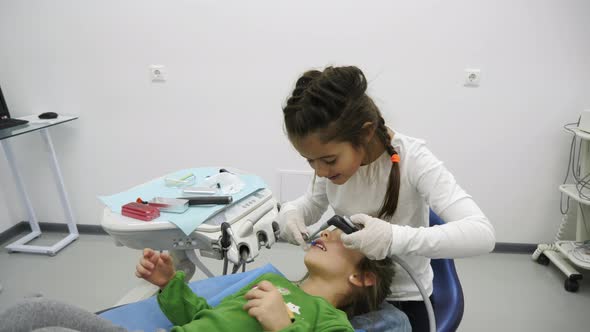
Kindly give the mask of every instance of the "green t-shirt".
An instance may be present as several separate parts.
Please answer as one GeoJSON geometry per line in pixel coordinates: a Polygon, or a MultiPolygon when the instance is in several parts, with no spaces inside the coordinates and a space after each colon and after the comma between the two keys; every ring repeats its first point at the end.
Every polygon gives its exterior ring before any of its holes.
{"type": "Polygon", "coordinates": [[[196,295],[184,281],[185,273],[180,270],[156,298],[162,311],[175,327],[170,331],[175,332],[229,331],[234,332],[264,331],[257,319],[250,317],[243,307],[246,302],[244,295],[261,281],[266,280],[272,283],[283,296],[283,300],[294,314],[293,324],[281,331],[339,331],[354,331],[344,312],[338,309],[322,298],[307,294],[282,276],[272,273],[263,274],[250,284],[239,291],[223,299],[219,305],[215,307],[209,306],[205,299],[196,295]]]}

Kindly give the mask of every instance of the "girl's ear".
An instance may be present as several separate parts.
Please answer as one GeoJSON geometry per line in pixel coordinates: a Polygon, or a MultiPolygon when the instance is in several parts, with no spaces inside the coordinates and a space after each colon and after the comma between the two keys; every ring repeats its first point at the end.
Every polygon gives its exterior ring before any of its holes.
{"type": "Polygon", "coordinates": [[[372,286],[376,284],[376,275],[372,272],[362,272],[362,274],[356,273],[349,276],[349,282],[355,286],[358,287],[367,287],[372,286]]]}
{"type": "Polygon", "coordinates": [[[365,144],[368,144],[373,139],[375,132],[376,128],[373,122],[365,122],[362,126],[362,131],[364,134],[364,140],[365,144]]]}

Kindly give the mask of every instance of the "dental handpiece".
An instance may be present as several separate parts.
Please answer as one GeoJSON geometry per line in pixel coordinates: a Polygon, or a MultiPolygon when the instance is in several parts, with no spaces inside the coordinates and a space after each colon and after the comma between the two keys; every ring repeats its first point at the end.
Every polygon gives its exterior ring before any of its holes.
{"type": "Polygon", "coordinates": [[[233,200],[232,196],[195,196],[193,197],[179,197],[180,199],[184,199],[189,201],[189,206],[200,205],[210,205],[208,204],[222,205],[231,203],[233,200]]]}
{"type": "Polygon", "coordinates": [[[302,234],[303,237],[305,241],[309,242],[316,238],[321,232],[330,226],[326,223],[324,223],[319,229],[312,234],[310,235],[306,234],[302,234]]]}
{"type": "Polygon", "coordinates": [[[318,234],[330,226],[326,222],[319,227],[319,229],[312,234],[310,235],[306,234],[302,234],[303,240],[304,238],[305,243],[301,245],[301,246],[305,252],[306,251],[310,249],[314,242],[314,240],[318,235],[318,234]]]}
{"type": "Polygon", "coordinates": [[[344,216],[335,215],[327,221],[327,225],[334,226],[339,229],[343,231],[346,234],[350,234],[359,230],[359,228],[355,225],[352,222],[348,217],[344,216]]]}
{"type": "Polygon", "coordinates": [[[334,226],[337,228],[341,229],[344,233],[349,234],[359,230],[357,226],[355,226],[349,218],[345,216],[334,215],[315,232],[308,236],[304,234],[303,236],[305,241],[311,241],[315,239],[319,234],[330,226],[334,226]]]}

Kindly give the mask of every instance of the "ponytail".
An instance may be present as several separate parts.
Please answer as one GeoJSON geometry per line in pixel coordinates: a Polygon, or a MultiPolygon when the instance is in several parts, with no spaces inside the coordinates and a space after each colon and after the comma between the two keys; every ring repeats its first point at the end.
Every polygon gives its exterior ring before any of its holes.
{"type": "Polygon", "coordinates": [[[379,123],[376,129],[376,134],[377,136],[385,147],[392,160],[391,170],[389,176],[386,194],[382,205],[379,212],[378,217],[383,218],[389,218],[393,216],[396,210],[399,198],[400,182],[400,178],[399,157],[397,152],[391,144],[391,139],[384,122],[384,120],[381,116],[379,123]]]}

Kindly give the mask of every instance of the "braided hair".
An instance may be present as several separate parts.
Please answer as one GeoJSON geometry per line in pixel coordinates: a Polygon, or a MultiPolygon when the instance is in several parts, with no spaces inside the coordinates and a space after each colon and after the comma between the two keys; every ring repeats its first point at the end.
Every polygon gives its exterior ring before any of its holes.
{"type": "MultiPolygon", "coordinates": [[[[322,71],[314,70],[305,72],[296,82],[295,87],[283,110],[286,131],[290,140],[303,138],[310,134],[318,134],[321,141],[325,143],[333,141],[350,143],[354,148],[367,148],[364,139],[368,131],[374,128],[376,136],[385,147],[390,156],[398,156],[391,143],[391,139],[381,113],[371,98],[366,94],[367,84],[366,78],[359,68],[352,66],[345,67],[328,67],[322,71]],[[372,123],[374,127],[369,128],[364,127],[365,123],[372,123]]],[[[393,216],[397,207],[400,183],[399,179],[400,171],[398,162],[392,162],[386,195],[380,209],[378,217],[385,218],[393,216]]]]}

